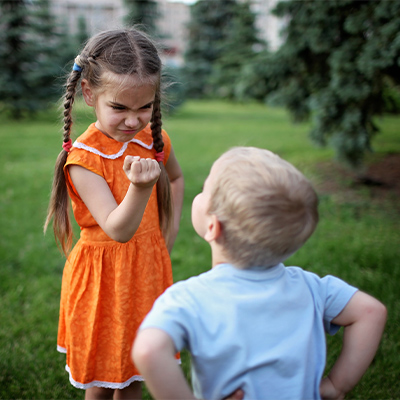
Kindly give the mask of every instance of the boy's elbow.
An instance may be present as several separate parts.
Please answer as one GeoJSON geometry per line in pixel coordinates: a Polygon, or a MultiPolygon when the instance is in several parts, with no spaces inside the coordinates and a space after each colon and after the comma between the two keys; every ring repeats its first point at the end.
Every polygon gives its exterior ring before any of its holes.
{"type": "Polygon", "coordinates": [[[151,334],[154,329],[146,329],[139,332],[136,338],[132,347],[131,356],[134,363],[141,372],[151,368],[151,365],[159,362],[160,356],[165,349],[163,347],[163,343],[158,340],[154,340],[151,334]]]}
{"type": "Polygon", "coordinates": [[[143,369],[147,369],[146,366],[150,365],[152,360],[154,357],[154,352],[151,346],[146,342],[136,340],[132,348],[131,355],[132,361],[143,374],[143,369]]]}
{"type": "Polygon", "coordinates": [[[387,317],[387,309],[385,305],[376,299],[372,297],[369,297],[368,300],[369,300],[365,306],[365,310],[364,311],[367,318],[371,320],[374,324],[379,325],[383,327],[386,323],[387,317]]]}
{"type": "Polygon", "coordinates": [[[377,302],[378,304],[376,305],[374,313],[375,313],[376,317],[380,322],[383,325],[385,325],[387,318],[387,310],[386,306],[382,303],[378,301],[377,302]]]}

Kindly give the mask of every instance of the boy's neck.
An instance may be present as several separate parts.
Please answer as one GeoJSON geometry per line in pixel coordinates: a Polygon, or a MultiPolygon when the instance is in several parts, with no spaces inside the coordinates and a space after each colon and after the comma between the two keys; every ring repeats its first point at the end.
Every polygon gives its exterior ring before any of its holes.
{"type": "Polygon", "coordinates": [[[223,251],[222,246],[221,246],[217,243],[214,241],[210,243],[212,255],[212,268],[219,264],[230,263],[223,251]]]}

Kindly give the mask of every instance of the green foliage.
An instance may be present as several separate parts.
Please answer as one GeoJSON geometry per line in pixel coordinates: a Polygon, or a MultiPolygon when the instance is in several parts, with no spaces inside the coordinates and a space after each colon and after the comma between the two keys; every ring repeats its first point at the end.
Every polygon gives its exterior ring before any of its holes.
{"type": "Polygon", "coordinates": [[[265,97],[270,101],[287,107],[295,120],[302,120],[311,116],[313,123],[311,135],[315,142],[324,145],[329,144],[333,146],[339,159],[354,167],[360,166],[367,151],[371,150],[371,142],[378,130],[373,120],[374,116],[385,111],[385,107],[396,105],[392,100],[397,98],[393,93],[400,80],[400,2],[383,0],[375,1],[330,0],[322,1],[285,1],[278,3],[274,13],[288,21],[285,31],[286,41],[276,53],[270,56],[262,55],[267,61],[264,65],[264,70],[256,63],[248,67],[248,81],[243,86],[240,93],[243,97],[252,95],[255,90],[258,97],[262,97],[262,93],[253,87],[257,84],[254,77],[259,72],[259,85],[266,88],[265,97]]]}
{"type": "Polygon", "coordinates": [[[258,33],[255,27],[255,17],[250,8],[250,1],[238,2],[234,0],[208,1],[202,0],[191,6],[191,21],[189,25],[189,38],[188,49],[185,55],[184,77],[187,95],[192,98],[210,97],[227,98],[231,99],[235,98],[241,78],[243,69],[256,57],[257,53],[264,47],[264,43],[257,37],[258,33]]]}
{"type": "Polygon", "coordinates": [[[214,63],[222,56],[225,43],[228,37],[237,4],[236,0],[225,0],[213,1],[201,0],[191,6],[191,18],[188,28],[188,40],[187,51],[185,55],[184,77],[185,87],[188,97],[197,98],[212,95],[213,89],[208,81],[213,69],[214,63]]]}
{"type": "Polygon", "coordinates": [[[29,102],[23,99],[23,94],[27,91],[28,85],[26,76],[23,72],[28,68],[33,55],[33,51],[22,51],[24,48],[23,34],[28,25],[27,17],[28,17],[26,6],[23,0],[7,0],[0,3],[2,18],[2,28],[0,31],[0,100],[9,102],[15,117],[19,116],[19,110],[23,107],[29,107],[29,102]]]}
{"type": "Polygon", "coordinates": [[[145,31],[153,36],[157,36],[157,26],[156,21],[159,16],[158,7],[157,2],[153,0],[124,0],[125,3],[128,9],[128,12],[125,18],[125,23],[129,26],[140,25],[145,31]]]}
{"type": "Polygon", "coordinates": [[[78,25],[78,31],[76,35],[77,49],[75,50],[77,53],[78,49],[83,48],[90,35],[89,35],[87,27],[86,20],[84,16],[80,16],[78,19],[77,27],[78,25]]]}
{"type": "MultiPolygon", "coordinates": [[[[64,369],[65,355],[56,353],[57,322],[62,272],[65,261],[58,250],[51,232],[44,236],[42,230],[48,202],[55,159],[61,148],[60,118],[54,109],[27,121],[16,121],[0,116],[0,399],[83,399],[84,392],[72,387],[64,369]]],[[[400,277],[399,219],[398,198],[389,201],[377,201],[368,190],[352,189],[350,197],[344,196],[349,189],[343,181],[334,193],[320,193],[320,224],[310,241],[288,261],[287,265],[298,265],[322,275],[331,274],[338,276],[381,300],[388,307],[389,317],[383,340],[376,358],[361,382],[347,397],[354,399],[400,399],[400,383],[398,376],[400,369],[399,347],[400,339],[398,285],[400,277]]],[[[257,146],[270,149],[291,162],[308,176],[315,184],[326,179],[321,173],[320,163],[327,163],[332,157],[332,150],[315,148],[307,139],[309,124],[303,123],[291,125],[285,110],[252,103],[243,105],[224,102],[189,101],[172,116],[164,121],[164,126],[171,137],[175,152],[184,172],[186,186],[180,232],[171,255],[175,281],[181,280],[208,270],[210,266],[210,250],[208,244],[197,235],[191,225],[191,204],[195,195],[199,193],[212,164],[220,154],[235,145],[257,146]]],[[[383,133],[376,138],[377,157],[389,152],[400,153],[400,142],[398,133],[399,117],[387,116],[375,122],[383,133]]],[[[75,136],[84,130],[94,118],[90,110],[77,101],[75,111],[75,136]]],[[[328,366],[340,352],[341,340],[340,334],[328,339],[328,366]]],[[[184,372],[188,375],[190,367],[188,358],[185,352],[182,356],[184,372]]]]}
{"type": "Polygon", "coordinates": [[[13,118],[22,118],[27,112],[32,113],[42,108],[46,108],[49,102],[58,97],[60,93],[56,80],[62,72],[62,68],[70,55],[69,37],[58,32],[56,23],[49,10],[49,0],[38,0],[29,2],[25,0],[3,0],[0,5],[2,15],[0,37],[0,111],[10,111],[13,118]]]}
{"type": "Polygon", "coordinates": [[[223,42],[219,42],[220,50],[220,55],[215,61],[213,65],[212,72],[208,82],[212,89],[213,93],[216,97],[233,99],[243,70],[247,64],[251,63],[256,56],[258,51],[262,49],[262,42],[258,39],[255,27],[255,16],[250,9],[250,2],[236,3],[232,8],[233,13],[231,22],[227,28],[226,36],[223,42]]]}

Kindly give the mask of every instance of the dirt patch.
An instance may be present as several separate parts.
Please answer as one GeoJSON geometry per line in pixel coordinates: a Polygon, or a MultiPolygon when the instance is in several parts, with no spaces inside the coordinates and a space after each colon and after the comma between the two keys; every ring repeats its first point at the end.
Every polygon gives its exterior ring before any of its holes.
{"type": "Polygon", "coordinates": [[[320,194],[333,194],[339,196],[345,200],[357,199],[362,193],[365,199],[365,192],[367,192],[371,201],[378,202],[394,201],[394,206],[400,210],[400,153],[390,153],[385,155],[378,160],[368,164],[362,173],[356,173],[348,169],[333,161],[318,164],[318,182],[315,187],[320,194]]]}

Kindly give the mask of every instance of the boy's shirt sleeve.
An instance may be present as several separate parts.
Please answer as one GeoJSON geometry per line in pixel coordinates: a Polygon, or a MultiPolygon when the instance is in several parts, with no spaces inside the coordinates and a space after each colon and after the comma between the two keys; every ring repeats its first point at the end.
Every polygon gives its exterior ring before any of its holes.
{"type": "Polygon", "coordinates": [[[191,299],[186,295],[186,291],[183,282],[178,282],[169,288],[157,299],[152,308],[142,323],[139,329],[156,328],[163,330],[170,336],[174,343],[176,351],[178,352],[185,348],[190,350],[188,338],[191,337],[191,343],[193,339],[192,333],[196,330],[193,328],[191,322],[195,313],[191,304],[191,299]]]}
{"type": "Polygon", "coordinates": [[[334,335],[340,328],[340,326],[332,323],[332,320],[340,314],[357,291],[359,290],[340,279],[330,275],[329,275],[321,278],[320,282],[322,286],[324,295],[324,305],[323,318],[325,331],[331,335],[334,335]]]}

